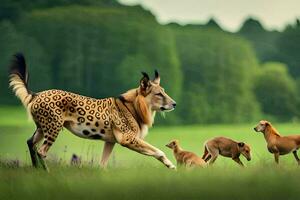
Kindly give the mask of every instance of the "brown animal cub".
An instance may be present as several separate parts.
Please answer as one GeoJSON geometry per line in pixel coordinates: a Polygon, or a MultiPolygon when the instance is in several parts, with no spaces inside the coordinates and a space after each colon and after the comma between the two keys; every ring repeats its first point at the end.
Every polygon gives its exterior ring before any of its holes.
{"type": "Polygon", "coordinates": [[[250,147],[250,146],[242,142],[237,142],[231,139],[224,137],[216,137],[214,138],[209,140],[205,142],[204,147],[205,147],[204,151],[204,155],[202,156],[202,160],[203,158],[207,163],[209,160],[209,164],[213,164],[217,158],[219,154],[225,157],[229,157],[231,158],[240,165],[244,166],[239,157],[241,153],[249,162],[251,160],[250,147]]]}
{"type": "Polygon", "coordinates": [[[174,140],[167,144],[166,146],[172,149],[177,162],[177,165],[180,166],[182,165],[186,167],[204,167],[206,166],[206,162],[200,157],[199,157],[194,153],[188,151],[184,151],[179,145],[179,141],[178,140],[174,140]]]}
{"type": "Polygon", "coordinates": [[[293,154],[299,166],[300,164],[300,160],[297,154],[297,151],[300,147],[300,135],[281,136],[277,130],[273,127],[271,123],[265,120],[261,120],[258,125],[253,129],[256,130],[254,131],[263,133],[265,139],[267,143],[267,148],[270,153],[274,154],[274,158],[276,163],[278,164],[279,162],[279,156],[287,154],[293,152],[293,154]]]}

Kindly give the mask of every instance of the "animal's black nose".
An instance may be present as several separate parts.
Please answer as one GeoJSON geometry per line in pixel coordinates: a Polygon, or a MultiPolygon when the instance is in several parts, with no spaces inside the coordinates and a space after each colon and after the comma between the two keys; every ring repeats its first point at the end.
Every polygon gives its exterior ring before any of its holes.
{"type": "Polygon", "coordinates": [[[172,104],[174,108],[176,107],[176,103],[174,103],[172,104]]]}
{"type": "Polygon", "coordinates": [[[254,129],[256,132],[256,127],[254,129]]]}

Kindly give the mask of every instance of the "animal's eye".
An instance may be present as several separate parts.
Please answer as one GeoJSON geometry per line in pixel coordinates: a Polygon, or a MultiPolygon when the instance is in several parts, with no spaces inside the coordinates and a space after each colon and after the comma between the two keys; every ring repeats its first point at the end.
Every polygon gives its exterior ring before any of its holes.
{"type": "Polygon", "coordinates": [[[163,94],[162,93],[158,93],[154,95],[156,95],[162,97],[163,97],[163,94]]]}

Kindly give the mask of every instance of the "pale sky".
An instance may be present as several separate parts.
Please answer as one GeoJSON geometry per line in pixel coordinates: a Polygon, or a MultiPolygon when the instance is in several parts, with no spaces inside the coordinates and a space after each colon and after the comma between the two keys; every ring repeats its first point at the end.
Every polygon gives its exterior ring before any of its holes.
{"type": "Polygon", "coordinates": [[[300,18],[300,0],[120,0],[118,1],[124,4],[131,5],[141,4],[145,8],[153,13],[161,24],[164,24],[170,22],[176,22],[181,24],[194,23],[206,23],[212,16],[216,20],[221,27],[230,31],[237,31],[240,27],[244,19],[250,16],[260,20],[264,27],[270,30],[276,29],[277,30],[282,30],[286,24],[294,23],[296,18],[300,18]]]}

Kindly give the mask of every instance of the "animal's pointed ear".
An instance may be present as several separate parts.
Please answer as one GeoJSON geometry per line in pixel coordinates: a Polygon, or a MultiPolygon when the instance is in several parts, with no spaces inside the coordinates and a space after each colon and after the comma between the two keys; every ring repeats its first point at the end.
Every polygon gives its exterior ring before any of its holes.
{"type": "Polygon", "coordinates": [[[160,84],[160,76],[157,70],[155,70],[155,79],[154,77],[153,81],[155,84],[160,84]]]}
{"type": "Polygon", "coordinates": [[[245,143],[241,142],[239,142],[238,145],[240,147],[244,147],[245,143]]]}
{"type": "Polygon", "coordinates": [[[148,87],[150,84],[150,79],[147,73],[146,72],[142,72],[143,77],[142,78],[140,81],[140,86],[141,90],[145,91],[148,87]]]}

